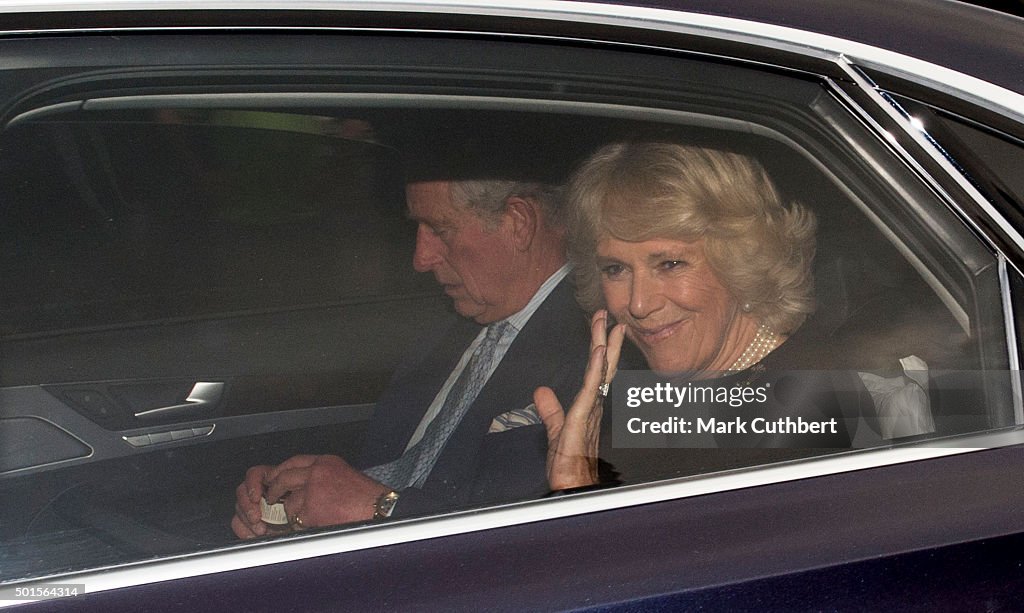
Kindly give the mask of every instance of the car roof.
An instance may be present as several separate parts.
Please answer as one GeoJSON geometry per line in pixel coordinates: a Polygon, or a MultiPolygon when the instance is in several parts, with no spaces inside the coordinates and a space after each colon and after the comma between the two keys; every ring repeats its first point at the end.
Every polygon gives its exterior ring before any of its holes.
{"type": "Polygon", "coordinates": [[[1024,46],[1021,42],[1024,31],[1024,18],[1014,15],[952,0],[791,0],[748,1],[743,0],[609,0],[613,4],[618,4],[677,10],[756,21],[833,36],[897,52],[969,74],[1019,93],[1024,93],[1024,46]]]}
{"type": "Polygon", "coordinates": [[[191,0],[60,0],[42,1],[0,0],[0,13],[6,13],[1,31],[67,28],[213,25],[341,25],[330,17],[353,11],[413,14],[431,12],[486,16],[524,16],[566,20],[568,14],[595,14],[597,22],[608,23],[604,16],[629,15],[654,25],[664,9],[709,16],[737,19],[822,34],[892,51],[956,70],[1018,93],[1024,93],[1024,45],[1020,44],[1024,18],[950,0],[780,0],[611,0],[601,3],[549,0],[462,0],[458,2],[355,0],[215,0],[207,3],[191,0]]]}

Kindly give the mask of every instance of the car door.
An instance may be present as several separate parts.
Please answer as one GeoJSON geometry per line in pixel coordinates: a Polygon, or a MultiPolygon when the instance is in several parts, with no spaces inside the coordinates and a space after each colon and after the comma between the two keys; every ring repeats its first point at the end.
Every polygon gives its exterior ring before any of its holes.
{"type": "Polygon", "coordinates": [[[790,30],[776,32],[699,15],[561,6],[556,17],[478,6],[469,18],[451,12],[325,12],[320,30],[293,14],[295,31],[263,31],[266,14],[219,16],[233,28],[107,31],[4,39],[4,129],[0,136],[0,187],[5,195],[4,276],[16,290],[4,298],[0,362],[4,496],[19,503],[4,509],[4,580],[18,586],[60,581],[95,593],[65,606],[118,606],[144,594],[155,607],[372,608],[382,603],[411,608],[566,609],[676,593],[683,606],[690,592],[1003,535],[1020,529],[1013,480],[1020,449],[974,450],[1020,444],[1019,309],[1022,255],[1016,182],[978,151],[1019,155],[1020,118],[1002,103],[950,104],[976,83],[938,70],[908,77],[904,57],[790,30]],[[601,144],[629,139],[683,142],[740,151],[761,161],[786,198],[810,207],[819,221],[814,276],[819,309],[805,329],[821,369],[854,373],[865,385],[864,401],[845,415],[855,436],[850,449],[706,450],[657,448],[629,440],[604,450],[604,459],[627,474],[624,487],[485,509],[451,508],[451,514],[239,544],[226,532],[235,488],[248,465],[277,462],[294,453],[354,453],[371,406],[418,333],[450,318],[441,292],[408,270],[414,236],[403,217],[398,142],[435,131],[498,139],[531,136],[542,159],[565,176],[601,144]],[[921,427],[907,430],[880,425],[900,409],[912,413],[921,427]],[[953,84],[936,97],[920,85],[929,79],[953,84]],[[914,405],[892,400],[908,389],[927,399],[914,405]]]}

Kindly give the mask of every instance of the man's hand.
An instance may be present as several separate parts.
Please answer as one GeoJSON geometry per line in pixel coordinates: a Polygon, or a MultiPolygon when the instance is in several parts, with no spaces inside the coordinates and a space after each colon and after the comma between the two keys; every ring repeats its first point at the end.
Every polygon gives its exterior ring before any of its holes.
{"type": "Polygon", "coordinates": [[[272,471],[274,467],[261,465],[250,468],[247,472],[244,480],[236,489],[236,498],[235,515],[232,520],[231,525],[233,531],[239,538],[248,539],[263,536],[267,533],[267,526],[261,519],[260,501],[264,491],[264,479],[272,471]]]}
{"type": "Polygon", "coordinates": [[[340,457],[331,455],[298,455],[275,467],[257,466],[247,470],[246,478],[236,491],[236,514],[232,521],[232,529],[239,538],[253,538],[267,534],[267,526],[260,518],[259,498],[265,497],[268,503],[283,502],[292,529],[298,530],[367,520],[373,517],[377,499],[388,491],[387,487],[371,479],[352,467],[340,457]]]}
{"type": "Polygon", "coordinates": [[[269,504],[281,499],[293,527],[299,529],[328,526],[372,519],[377,499],[388,491],[387,487],[371,479],[352,467],[342,458],[332,455],[308,456],[293,457],[272,470],[265,478],[266,496],[269,504]]]}
{"type": "Polygon", "coordinates": [[[534,391],[534,401],[548,434],[548,452],[547,467],[549,486],[552,491],[598,484],[598,447],[604,396],[598,392],[601,385],[610,383],[615,374],[626,329],[621,324],[614,327],[609,334],[607,330],[607,311],[597,311],[592,319],[590,357],[582,386],[568,412],[564,411],[553,390],[544,386],[534,391]]]}

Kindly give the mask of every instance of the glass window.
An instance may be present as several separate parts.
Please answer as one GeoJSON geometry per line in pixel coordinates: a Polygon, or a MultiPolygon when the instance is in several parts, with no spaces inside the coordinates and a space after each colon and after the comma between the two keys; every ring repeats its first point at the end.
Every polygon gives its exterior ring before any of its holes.
{"type": "Polygon", "coordinates": [[[995,121],[984,113],[979,113],[983,120],[978,120],[965,116],[965,110],[953,111],[894,93],[894,98],[939,147],[950,157],[971,183],[999,208],[1001,214],[1017,228],[1024,220],[1021,213],[1024,197],[1024,184],[1017,170],[1021,150],[1024,145],[1020,133],[1013,134],[1006,131],[1014,129],[1004,124],[998,128],[986,125],[984,120],[995,121]]]}
{"type": "Polygon", "coordinates": [[[183,111],[163,109],[136,113],[88,113],[23,124],[8,131],[2,188],[7,196],[5,209],[3,275],[12,291],[5,293],[3,312],[4,334],[23,334],[237,312],[302,307],[419,289],[407,261],[410,234],[404,216],[401,188],[387,150],[374,142],[372,127],[363,120],[240,111],[183,111]]]}
{"type": "MultiPolygon", "coordinates": [[[[805,322],[771,338],[771,350],[787,346],[793,364],[832,386],[842,443],[764,445],[713,430],[698,443],[675,432],[641,440],[627,429],[632,407],[619,405],[628,384],[613,386],[602,450],[602,478],[628,485],[979,432],[1017,423],[1008,382],[985,375],[1010,368],[999,275],[995,252],[862,122],[825,79],[720,60],[574,47],[424,38],[238,36],[231,43],[252,53],[225,56],[217,36],[189,38],[196,62],[187,66],[174,59],[180,37],[126,37],[116,45],[139,45],[135,67],[116,62],[79,69],[56,53],[32,95],[14,95],[0,141],[0,264],[7,289],[0,300],[0,495],[19,502],[0,511],[0,566],[4,581],[237,545],[229,526],[238,486],[250,466],[278,464],[299,453],[343,457],[370,474],[417,443],[430,407],[443,411],[442,389],[457,389],[459,374],[482,339],[492,294],[475,294],[464,268],[487,271],[480,284],[511,291],[524,271],[501,266],[499,241],[470,244],[458,208],[442,216],[406,203],[405,183],[517,176],[561,188],[592,153],[611,143],[666,143],[738,153],[764,166],[787,208],[796,201],[816,218],[809,271],[815,308],[805,322]],[[139,76],[151,63],[164,69],[139,76]]],[[[508,387],[479,395],[504,410],[463,419],[434,466],[399,491],[394,519],[536,499],[549,493],[542,467],[547,437],[531,405],[536,385],[553,385],[564,403],[578,390],[587,349],[585,313],[563,286],[564,305],[537,308],[494,369],[491,378],[508,387]]],[[[649,347],[626,345],[623,370],[644,378],[658,369],[649,347]]],[[[497,237],[507,220],[470,212],[480,236],[497,237]]],[[[685,258],[664,257],[657,271],[673,269],[685,258]]],[[[678,295],[677,313],[693,311],[678,295]]]]}

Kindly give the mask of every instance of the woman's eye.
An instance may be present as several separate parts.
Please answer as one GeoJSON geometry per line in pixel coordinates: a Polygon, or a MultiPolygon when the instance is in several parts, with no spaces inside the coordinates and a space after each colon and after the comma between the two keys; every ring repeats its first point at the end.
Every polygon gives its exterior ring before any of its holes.
{"type": "Polygon", "coordinates": [[[687,266],[688,262],[681,260],[668,260],[664,261],[660,264],[660,268],[664,270],[674,270],[683,268],[687,266]]]}

